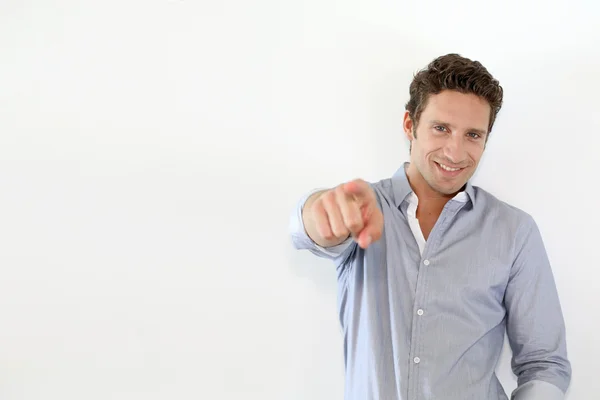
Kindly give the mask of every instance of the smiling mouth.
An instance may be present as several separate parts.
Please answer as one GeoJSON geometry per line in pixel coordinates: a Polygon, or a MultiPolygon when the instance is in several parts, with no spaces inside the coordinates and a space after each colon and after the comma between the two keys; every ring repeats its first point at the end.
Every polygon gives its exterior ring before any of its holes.
{"type": "Polygon", "coordinates": [[[461,170],[465,168],[457,168],[451,167],[441,163],[437,162],[435,162],[440,168],[448,172],[456,172],[461,170]]]}

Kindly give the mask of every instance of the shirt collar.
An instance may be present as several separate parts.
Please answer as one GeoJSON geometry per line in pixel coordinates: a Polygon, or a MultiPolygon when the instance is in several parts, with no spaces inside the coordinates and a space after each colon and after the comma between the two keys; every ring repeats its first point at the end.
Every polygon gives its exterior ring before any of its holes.
{"type": "MultiPolygon", "coordinates": [[[[391,179],[394,197],[395,206],[398,208],[409,194],[413,193],[413,191],[406,175],[406,169],[410,163],[406,161],[396,172],[391,179]]],[[[466,200],[470,200],[473,206],[475,203],[475,195],[473,187],[470,182],[467,182],[463,188],[463,189],[457,196],[463,195],[461,192],[465,192],[467,196],[466,200]]]]}

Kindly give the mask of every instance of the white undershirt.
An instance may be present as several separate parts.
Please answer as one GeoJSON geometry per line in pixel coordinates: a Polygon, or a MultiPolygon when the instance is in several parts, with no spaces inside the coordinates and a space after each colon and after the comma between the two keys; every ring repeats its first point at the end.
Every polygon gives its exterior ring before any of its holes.
{"type": "MultiPolygon", "coordinates": [[[[418,205],[418,198],[414,192],[411,192],[407,198],[409,205],[407,211],[409,225],[414,236],[417,242],[421,255],[423,254],[423,250],[425,246],[426,242],[418,220],[416,216],[416,213],[418,205]]],[[[468,199],[465,192],[460,192],[452,199],[460,202],[464,202],[468,199]]]]}

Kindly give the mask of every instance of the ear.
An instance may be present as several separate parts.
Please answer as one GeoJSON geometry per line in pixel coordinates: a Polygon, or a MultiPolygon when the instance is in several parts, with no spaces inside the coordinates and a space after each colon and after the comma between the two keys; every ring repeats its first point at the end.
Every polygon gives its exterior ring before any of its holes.
{"type": "Polygon", "coordinates": [[[413,135],[413,131],[414,125],[412,119],[411,119],[408,111],[406,111],[404,115],[403,126],[404,131],[407,138],[411,143],[414,138],[413,135]]]}

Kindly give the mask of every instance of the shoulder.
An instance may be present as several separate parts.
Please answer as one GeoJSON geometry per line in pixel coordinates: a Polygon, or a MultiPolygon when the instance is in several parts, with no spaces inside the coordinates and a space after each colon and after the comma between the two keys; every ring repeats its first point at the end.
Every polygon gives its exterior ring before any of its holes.
{"type": "Polygon", "coordinates": [[[501,228],[508,229],[514,233],[524,229],[525,231],[535,227],[536,223],[532,215],[528,212],[507,202],[500,199],[491,193],[477,186],[473,186],[473,190],[475,199],[474,203],[474,207],[484,218],[489,220],[495,224],[496,228],[501,228]]]}
{"type": "Polygon", "coordinates": [[[383,208],[393,207],[396,202],[394,196],[394,192],[391,178],[385,178],[377,181],[369,182],[369,184],[373,189],[375,193],[380,207],[383,208]]]}

